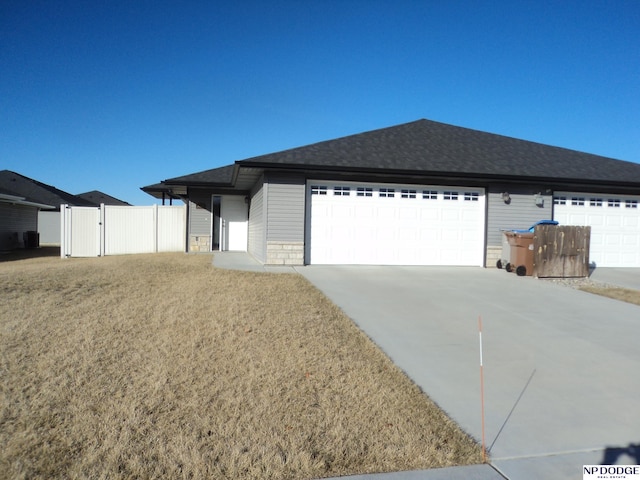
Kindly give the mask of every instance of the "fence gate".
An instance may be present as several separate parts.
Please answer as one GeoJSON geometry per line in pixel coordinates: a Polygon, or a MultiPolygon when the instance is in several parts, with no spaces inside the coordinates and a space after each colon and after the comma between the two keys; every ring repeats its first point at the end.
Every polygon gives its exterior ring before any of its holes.
{"type": "Polygon", "coordinates": [[[103,205],[99,208],[61,205],[61,257],[92,257],[110,255],[182,251],[186,250],[186,206],[119,206],[103,205]]]}
{"type": "Polygon", "coordinates": [[[101,243],[100,238],[101,230],[100,226],[101,209],[96,207],[70,207],[64,204],[61,208],[61,257],[93,257],[100,256],[101,252],[101,243]]]}

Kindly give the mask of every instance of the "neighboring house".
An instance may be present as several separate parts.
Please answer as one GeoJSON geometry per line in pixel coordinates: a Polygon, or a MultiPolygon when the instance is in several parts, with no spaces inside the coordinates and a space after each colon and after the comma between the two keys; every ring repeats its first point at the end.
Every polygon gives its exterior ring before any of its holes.
{"type": "Polygon", "coordinates": [[[94,205],[99,206],[102,204],[106,205],[125,206],[131,206],[129,203],[118,199],[100,191],[95,190],[93,191],[87,192],[76,195],[77,197],[81,198],[90,202],[94,205]]]}
{"type": "Polygon", "coordinates": [[[6,189],[0,188],[0,252],[7,251],[28,246],[29,242],[29,236],[38,230],[38,212],[43,208],[50,208],[52,206],[30,201],[6,189]]]}
{"type": "Polygon", "coordinates": [[[9,170],[1,170],[0,175],[0,192],[5,191],[14,192],[14,195],[22,197],[29,201],[49,206],[48,209],[43,208],[39,211],[36,229],[39,233],[40,245],[60,246],[60,205],[65,204],[76,206],[95,207],[96,203],[77,196],[9,170]]]}
{"type": "Polygon", "coordinates": [[[592,225],[590,258],[597,266],[640,267],[640,164],[608,158],[426,120],[409,123],[238,161],[234,164],[170,179],[141,189],[157,198],[179,196],[188,206],[188,251],[232,250],[247,251],[263,264],[340,264],[457,265],[494,266],[501,253],[502,229],[525,228],[542,219],[556,219],[562,224],[592,225]]]}

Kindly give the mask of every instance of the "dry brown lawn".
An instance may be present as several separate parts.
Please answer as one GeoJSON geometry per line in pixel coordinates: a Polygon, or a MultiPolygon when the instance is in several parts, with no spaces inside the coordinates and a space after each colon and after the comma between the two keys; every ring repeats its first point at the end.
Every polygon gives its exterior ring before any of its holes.
{"type": "Polygon", "coordinates": [[[228,271],[212,268],[210,255],[161,254],[87,259],[41,258],[0,263],[0,478],[132,478],[299,479],[481,463],[481,449],[420,391],[344,314],[301,276],[228,271]]]}
{"type": "Polygon", "coordinates": [[[580,287],[580,290],[618,300],[638,305],[640,305],[640,291],[636,290],[619,287],[592,285],[589,285],[580,287]]]}

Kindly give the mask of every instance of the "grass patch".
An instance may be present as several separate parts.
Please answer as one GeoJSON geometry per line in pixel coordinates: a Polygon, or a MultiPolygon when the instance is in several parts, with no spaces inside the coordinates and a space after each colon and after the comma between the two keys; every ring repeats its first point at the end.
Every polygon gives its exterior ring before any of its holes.
{"type": "Polygon", "coordinates": [[[83,259],[40,258],[0,263],[0,471],[5,478],[267,478],[298,479],[428,468],[482,462],[480,447],[415,386],[344,314],[301,276],[229,271],[212,268],[210,255],[157,254],[83,259]]]}
{"type": "Polygon", "coordinates": [[[613,287],[593,285],[587,285],[579,288],[580,290],[599,295],[637,305],[640,305],[640,291],[636,290],[619,287],[613,287]]]}

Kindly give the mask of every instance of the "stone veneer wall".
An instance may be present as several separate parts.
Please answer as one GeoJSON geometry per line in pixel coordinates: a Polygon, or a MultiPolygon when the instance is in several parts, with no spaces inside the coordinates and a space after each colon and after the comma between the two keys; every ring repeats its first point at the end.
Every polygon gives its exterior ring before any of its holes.
{"type": "Polygon", "coordinates": [[[501,259],[502,250],[502,246],[488,246],[486,253],[486,268],[495,268],[498,260],[501,259]]]}
{"type": "Polygon", "coordinates": [[[189,252],[211,252],[211,237],[207,235],[190,235],[189,244],[189,252]]]}
{"type": "Polygon", "coordinates": [[[304,265],[304,242],[279,242],[271,241],[267,242],[266,265],[304,265]]]}

